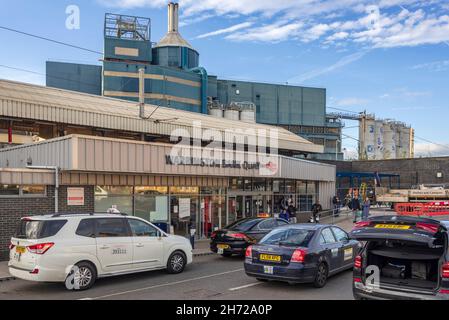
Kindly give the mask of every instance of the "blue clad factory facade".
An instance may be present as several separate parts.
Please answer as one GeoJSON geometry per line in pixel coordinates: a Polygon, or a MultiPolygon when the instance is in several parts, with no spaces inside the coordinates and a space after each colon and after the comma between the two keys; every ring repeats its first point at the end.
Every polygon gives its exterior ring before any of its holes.
{"type": "Polygon", "coordinates": [[[221,108],[220,114],[227,118],[226,108],[250,104],[255,113],[254,120],[260,123],[281,126],[324,147],[324,153],[312,155],[308,157],[331,160],[342,159],[341,146],[341,125],[339,121],[326,116],[326,90],[322,88],[312,88],[297,86],[241,81],[225,80],[213,75],[208,75],[206,69],[199,65],[199,54],[178,32],[178,4],[170,3],[168,7],[168,33],[156,44],[151,42],[150,33],[151,21],[147,18],[110,14],[105,14],[104,33],[104,56],[102,65],[84,65],[51,61],[47,62],[47,86],[135,101],[139,101],[139,69],[144,69],[144,95],[146,103],[201,113],[211,113],[212,108],[221,108]]]}

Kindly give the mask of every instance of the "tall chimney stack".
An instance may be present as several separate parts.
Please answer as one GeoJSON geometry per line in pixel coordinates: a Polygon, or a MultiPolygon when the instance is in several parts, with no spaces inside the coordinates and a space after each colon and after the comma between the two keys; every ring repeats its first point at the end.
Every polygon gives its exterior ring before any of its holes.
{"type": "Polygon", "coordinates": [[[178,32],[178,3],[176,3],[170,2],[168,5],[168,32],[178,32]]]}

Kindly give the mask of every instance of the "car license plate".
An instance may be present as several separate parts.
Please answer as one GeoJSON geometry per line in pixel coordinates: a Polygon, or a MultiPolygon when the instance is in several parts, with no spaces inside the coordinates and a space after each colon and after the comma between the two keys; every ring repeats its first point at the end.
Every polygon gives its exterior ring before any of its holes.
{"type": "Polygon", "coordinates": [[[264,266],[264,273],[269,274],[273,274],[274,269],[273,266],[264,266]]]}
{"type": "Polygon", "coordinates": [[[373,227],[375,228],[390,229],[394,229],[405,230],[410,229],[410,226],[408,225],[404,225],[386,224],[377,224],[373,227]]]}
{"type": "Polygon", "coordinates": [[[277,255],[264,254],[260,254],[259,259],[262,261],[279,262],[281,261],[281,256],[277,255]]]}
{"type": "Polygon", "coordinates": [[[20,246],[16,246],[16,252],[22,254],[26,252],[26,247],[20,246]]]}
{"type": "Polygon", "coordinates": [[[217,248],[220,249],[229,249],[229,245],[225,244],[217,244],[217,248]]]}

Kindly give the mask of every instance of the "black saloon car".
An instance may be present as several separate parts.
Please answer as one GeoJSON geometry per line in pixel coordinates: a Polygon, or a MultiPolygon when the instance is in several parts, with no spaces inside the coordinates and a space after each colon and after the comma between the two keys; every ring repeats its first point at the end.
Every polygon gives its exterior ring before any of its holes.
{"type": "Polygon", "coordinates": [[[269,232],[278,227],[288,225],[289,222],[280,218],[260,218],[248,218],[240,219],[220,230],[215,231],[211,234],[210,251],[226,256],[230,256],[233,254],[243,255],[247,247],[252,244],[256,243],[269,232]]]}
{"type": "Polygon", "coordinates": [[[254,277],[261,281],[274,280],[283,281],[291,283],[313,283],[315,287],[324,287],[329,276],[353,267],[353,260],[360,245],[358,241],[350,240],[348,234],[339,227],[321,224],[292,224],[274,230],[268,234],[257,244],[247,247],[244,266],[247,275],[254,277]]]}
{"type": "Polygon", "coordinates": [[[449,222],[438,221],[433,219],[402,216],[378,216],[358,223],[350,233],[350,237],[364,242],[363,247],[355,259],[353,275],[353,294],[356,299],[440,299],[449,300],[449,273],[448,232],[449,222]]]}

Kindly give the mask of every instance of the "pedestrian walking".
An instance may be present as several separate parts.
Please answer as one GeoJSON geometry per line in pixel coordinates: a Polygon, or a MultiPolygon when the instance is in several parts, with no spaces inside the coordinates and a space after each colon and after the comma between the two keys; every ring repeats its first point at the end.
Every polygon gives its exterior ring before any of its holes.
{"type": "Polygon", "coordinates": [[[317,223],[319,222],[319,217],[321,210],[322,212],[322,207],[319,201],[317,200],[312,206],[312,221],[310,222],[317,223]]]}
{"type": "Polygon", "coordinates": [[[333,206],[334,208],[333,213],[334,217],[338,217],[339,215],[341,202],[338,196],[336,195],[335,195],[332,200],[333,206]]]}
{"type": "Polygon", "coordinates": [[[356,223],[357,221],[357,216],[359,212],[361,209],[360,202],[358,198],[354,197],[351,202],[351,207],[353,214],[353,223],[356,223]]]}
{"type": "Polygon", "coordinates": [[[371,206],[369,198],[367,197],[364,202],[363,204],[362,215],[362,220],[367,220],[369,216],[370,204],[371,206]]]}
{"type": "Polygon", "coordinates": [[[290,204],[287,210],[288,212],[289,217],[290,221],[290,222],[295,223],[296,223],[296,212],[297,210],[295,206],[292,205],[294,204],[290,204]]]}

